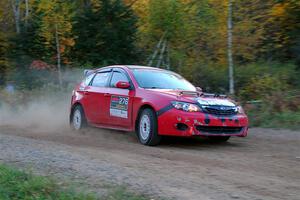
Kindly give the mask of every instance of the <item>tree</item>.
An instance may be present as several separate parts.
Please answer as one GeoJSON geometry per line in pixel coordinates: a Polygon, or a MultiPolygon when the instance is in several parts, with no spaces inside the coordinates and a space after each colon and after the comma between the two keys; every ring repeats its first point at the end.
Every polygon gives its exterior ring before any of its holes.
{"type": "Polygon", "coordinates": [[[25,27],[26,29],[28,25],[29,13],[29,0],[25,0],[25,27]]]}
{"type": "Polygon", "coordinates": [[[5,80],[5,76],[7,71],[9,68],[9,62],[7,57],[7,53],[9,46],[8,40],[2,32],[0,32],[0,85],[2,85],[3,84],[5,80]]]}
{"type": "Polygon", "coordinates": [[[234,11],[233,14],[234,27],[233,31],[234,37],[233,39],[234,47],[233,46],[235,64],[239,65],[251,62],[255,62],[262,55],[265,48],[262,46],[262,42],[268,29],[267,22],[269,18],[269,11],[272,6],[272,0],[267,0],[262,3],[260,0],[235,0],[233,6],[234,11]]]}
{"type": "Polygon", "coordinates": [[[10,62],[8,57],[8,53],[11,47],[9,39],[10,34],[12,36],[14,31],[15,33],[14,19],[13,15],[11,11],[11,4],[10,0],[2,0],[4,1],[0,1],[0,85],[4,84],[5,82],[6,77],[7,73],[10,69],[10,62]]]}
{"type": "Polygon", "coordinates": [[[21,4],[20,0],[11,0],[11,3],[15,19],[15,21],[16,33],[19,34],[20,32],[20,9],[21,5],[19,4],[21,4]]]}
{"type": "Polygon", "coordinates": [[[74,30],[76,38],[76,42],[74,50],[75,59],[77,60],[79,64],[83,64],[90,63],[94,65],[101,65],[123,63],[134,63],[137,58],[137,52],[135,47],[136,33],[137,29],[136,22],[136,17],[130,7],[126,6],[121,0],[99,0],[97,1],[92,1],[90,6],[87,6],[83,8],[82,12],[77,13],[74,24],[74,30]]]}
{"type": "Polygon", "coordinates": [[[46,0],[38,0],[36,7],[36,15],[40,16],[39,32],[38,33],[40,37],[44,39],[44,45],[51,50],[55,49],[56,55],[56,60],[58,73],[59,83],[61,86],[62,84],[61,65],[62,61],[62,57],[64,53],[68,47],[72,47],[74,45],[74,41],[72,35],[72,24],[71,20],[73,16],[72,9],[73,9],[73,5],[71,1],[54,0],[50,1],[46,0]]]}
{"type": "Polygon", "coordinates": [[[228,60],[229,78],[229,93],[233,95],[234,95],[235,92],[234,87],[234,74],[233,63],[232,46],[232,28],[233,24],[232,19],[232,0],[229,0],[228,3],[228,20],[227,24],[228,38],[228,50],[227,48],[228,54],[228,60]]]}
{"type": "Polygon", "coordinates": [[[277,59],[284,62],[294,60],[298,63],[298,66],[300,66],[300,57],[299,55],[300,49],[300,2],[297,0],[286,0],[284,1],[280,1],[273,3],[269,12],[269,16],[268,23],[266,29],[266,33],[264,41],[264,45],[267,46],[266,53],[267,51],[267,56],[277,59]]]}
{"type": "MultiPolygon", "coordinates": [[[[139,45],[144,51],[147,55],[148,59],[144,61],[145,64],[152,65],[158,67],[164,67],[169,69],[172,62],[172,69],[180,68],[183,63],[184,52],[182,51],[184,42],[186,36],[185,34],[187,24],[184,17],[184,9],[185,5],[179,0],[168,0],[164,1],[154,0],[147,1],[143,1],[147,4],[143,7],[135,7],[136,12],[139,13],[140,18],[139,37],[139,45]]],[[[137,2],[136,5],[140,5],[137,2]]]]}

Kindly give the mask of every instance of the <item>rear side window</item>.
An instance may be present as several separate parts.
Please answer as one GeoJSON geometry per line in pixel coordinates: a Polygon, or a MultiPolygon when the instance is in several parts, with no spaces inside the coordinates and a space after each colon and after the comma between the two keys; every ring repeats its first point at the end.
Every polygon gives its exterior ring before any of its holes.
{"type": "Polygon", "coordinates": [[[114,72],[113,73],[110,85],[110,87],[116,87],[116,84],[120,81],[128,82],[128,79],[125,74],[124,74],[120,72],[116,71],[114,72]]]}
{"type": "Polygon", "coordinates": [[[107,86],[108,80],[109,80],[110,72],[105,72],[101,73],[97,73],[93,80],[91,85],[97,87],[103,87],[107,86]]]}

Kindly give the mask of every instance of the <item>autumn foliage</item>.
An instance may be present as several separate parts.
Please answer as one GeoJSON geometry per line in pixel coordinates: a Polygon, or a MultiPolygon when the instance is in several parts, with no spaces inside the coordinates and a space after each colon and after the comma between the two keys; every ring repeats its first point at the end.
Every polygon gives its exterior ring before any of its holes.
{"type": "MultiPolygon", "coordinates": [[[[69,68],[97,67],[113,64],[138,64],[145,65],[158,61],[149,62],[159,42],[162,38],[166,49],[161,56],[169,64],[163,63],[160,67],[165,67],[178,72],[197,85],[210,92],[228,93],[227,27],[228,7],[228,0],[100,0],[37,0],[31,1],[1,0],[0,5],[0,84],[4,85],[6,81],[12,79],[11,75],[17,71],[37,69],[59,71],[58,66],[63,71],[69,68]],[[26,7],[25,2],[30,2],[26,7]],[[20,32],[16,32],[17,26],[20,32]]],[[[260,94],[270,90],[277,90],[274,86],[279,80],[280,90],[299,90],[300,83],[297,77],[300,70],[300,4],[298,0],[285,0],[281,1],[265,0],[234,0],[232,5],[233,39],[233,59],[235,68],[234,72],[236,93],[241,99],[255,99],[262,98],[260,94]],[[279,76],[286,73],[285,77],[279,76]],[[264,86],[256,86],[260,83],[264,86]]],[[[155,59],[160,59],[159,53],[155,59]]]]}

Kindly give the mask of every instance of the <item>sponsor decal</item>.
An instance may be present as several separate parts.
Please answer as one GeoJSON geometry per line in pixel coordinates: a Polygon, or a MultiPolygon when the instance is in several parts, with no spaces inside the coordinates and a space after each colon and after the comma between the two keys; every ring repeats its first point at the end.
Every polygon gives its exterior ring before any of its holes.
{"type": "Polygon", "coordinates": [[[128,118],[128,107],[129,97],[119,96],[111,96],[110,111],[110,116],[113,116],[123,118],[128,118]]]}

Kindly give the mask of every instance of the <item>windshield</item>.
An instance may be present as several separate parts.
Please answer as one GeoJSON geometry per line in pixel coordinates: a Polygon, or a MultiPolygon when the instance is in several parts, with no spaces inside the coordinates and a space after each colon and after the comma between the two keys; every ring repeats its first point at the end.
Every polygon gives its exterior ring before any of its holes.
{"type": "Polygon", "coordinates": [[[156,70],[146,69],[133,69],[132,71],[139,86],[146,89],[166,89],[179,90],[196,91],[196,88],[190,83],[182,77],[179,75],[175,73],[167,71],[156,70]]]}

